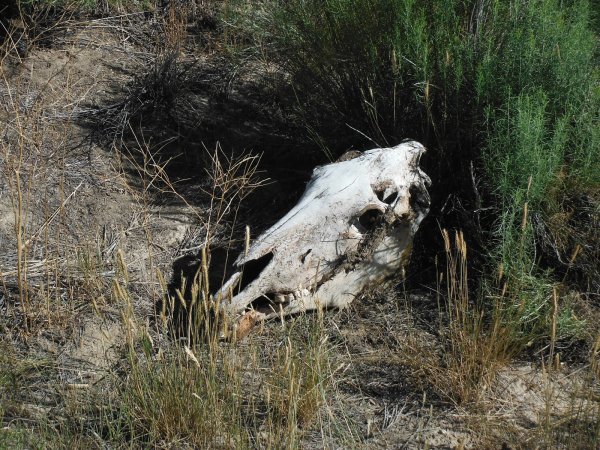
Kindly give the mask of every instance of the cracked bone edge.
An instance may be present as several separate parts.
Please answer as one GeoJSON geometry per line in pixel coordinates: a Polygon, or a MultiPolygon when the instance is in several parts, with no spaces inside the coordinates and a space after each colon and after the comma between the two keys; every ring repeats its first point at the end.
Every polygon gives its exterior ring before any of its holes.
{"type": "Polygon", "coordinates": [[[261,321],[265,319],[264,315],[254,310],[250,310],[243,315],[238,321],[235,327],[233,334],[235,341],[240,341],[244,339],[251,331],[256,324],[261,321]]]}

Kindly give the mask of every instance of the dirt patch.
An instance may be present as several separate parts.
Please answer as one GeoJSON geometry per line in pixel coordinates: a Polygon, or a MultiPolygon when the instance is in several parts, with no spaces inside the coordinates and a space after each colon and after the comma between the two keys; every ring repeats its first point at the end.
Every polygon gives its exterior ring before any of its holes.
{"type": "Polygon", "coordinates": [[[63,350],[62,357],[58,360],[67,367],[78,367],[77,379],[73,382],[86,383],[93,382],[105,374],[107,370],[111,368],[121,355],[120,353],[125,341],[122,322],[117,320],[94,321],[90,320],[85,322],[77,340],[63,350]]]}

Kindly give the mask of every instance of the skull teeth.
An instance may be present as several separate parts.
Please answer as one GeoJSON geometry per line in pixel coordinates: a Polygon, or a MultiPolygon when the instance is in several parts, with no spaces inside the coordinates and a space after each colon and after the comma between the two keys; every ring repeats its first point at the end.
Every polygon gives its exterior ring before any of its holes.
{"type": "Polygon", "coordinates": [[[284,293],[277,293],[272,296],[273,303],[278,304],[291,303],[291,302],[305,299],[310,296],[310,291],[307,289],[297,290],[292,292],[284,293]]]}

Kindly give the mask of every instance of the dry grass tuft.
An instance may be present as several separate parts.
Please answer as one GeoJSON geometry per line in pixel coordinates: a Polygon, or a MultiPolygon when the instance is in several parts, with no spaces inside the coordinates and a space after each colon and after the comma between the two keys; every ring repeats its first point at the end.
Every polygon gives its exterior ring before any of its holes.
{"type": "Polygon", "coordinates": [[[491,316],[486,316],[483,306],[470,298],[467,244],[461,231],[455,232],[453,239],[447,231],[442,230],[446,255],[446,271],[439,276],[439,283],[446,285],[446,295],[438,301],[440,320],[439,350],[432,352],[432,348],[424,348],[422,338],[415,335],[409,336],[408,345],[402,350],[407,352],[407,362],[416,372],[422,386],[430,386],[442,398],[456,405],[476,405],[484,398],[486,391],[492,384],[498,369],[510,361],[512,342],[507,330],[501,326],[498,309],[495,307],[491,316]]]}

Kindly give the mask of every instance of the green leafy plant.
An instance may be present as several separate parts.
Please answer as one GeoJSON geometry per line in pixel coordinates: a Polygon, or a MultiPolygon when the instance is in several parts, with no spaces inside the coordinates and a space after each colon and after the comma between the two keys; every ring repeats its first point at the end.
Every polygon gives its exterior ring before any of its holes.
{"type": "MultiPolygon", "coordinates": [[[[247,34],[244,54],[253,48],[260,50],[260,57],[279,67],[296,94],[298,114],[329,154],[335,156],[366,135],[370,146],[394,144],[407,137],[421,140],[429,149],[426,171],[433,177],[433,194],[444,201],[450,191],[469,209],[491,211],[483,222],[484,252],[488,254],[484,279],[492,280],[501,266],[504,277],[496,292],[495,283],[483,282],[492,298],[507,288],[524,325],[523,332],[538,336],[547,335],[550,298],[555,279],[551,264],[540,262],[541,231],[552,244],[558,237],[545,231],[550,217],[566,209],[565,199],[598,189],[600,172],[595,163],[600,155],[599,126],[600,97],[599,74],[596,63],[597,36],[592,29],[590,5],[587,1],[538,0],[526,2],[481,1],[343,0],[274,2],[263,0],[248,7],[245,2],[231,2],[228,19],[234,28],[247,34]],[[473,165],[483,179],[483,191],[473,193],[473,165]]],[[[480,222],[460,225],[478,229],[480,222]]],[[[574,233],[570,242],[578,243],[581,237],[574,233]]],[[[568,336],[574,329],[564,329],[559,332],[568,336]]],[[[547,251],[545,259],[557,258],[547,251]]],[[[562,252],[574,251],[563,246],[562,252]]]]}

